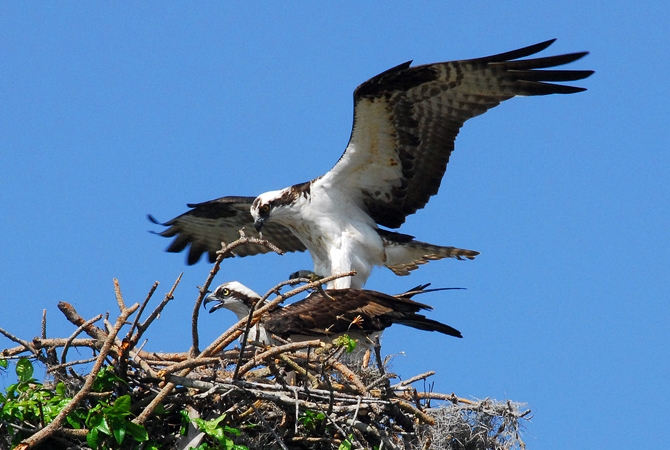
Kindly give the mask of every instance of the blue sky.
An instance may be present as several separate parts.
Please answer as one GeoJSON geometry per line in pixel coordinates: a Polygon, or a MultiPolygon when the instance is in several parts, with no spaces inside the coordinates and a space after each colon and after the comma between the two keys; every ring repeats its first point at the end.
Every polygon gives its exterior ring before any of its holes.
{"type": "MultiPolygon", "coordinates": [[[[183,4],[170,2],[124,3],[1,3],[0,8],[0,278],[1,326],[26,339],[38,334],[42,309],[48,309],[48,335],[63,337],[74,331],[56,309],[57,301],[70,301],[86,319],[106,310],[117,314],[112,278],[118,278],[127,303],[142,301],[154,281],[160,281],[156,303],[184,271],[175,299],[149,333],[147,349],[184,352],[189,347],[191,307],[210,267],[206,262],[187,268],[182,255],[164,253],[168,240],[149,234],[148,212],[165,221],[185,211],[185,204],[228,195],[251,195],[305,181],[329,170],[343,151],[350,133],[353,88],[373,75],[409,59],[417,64],[484,56],[558,37],[545,55],[587,50],[592,53],[569,68],[597,70],[595,76],[578,83],[589,90],[576,95],[513,99],[464,125],[439,193],[400,230],[426,241],[474,249],[483,253],[474,261],[436,261],[403,278],[377,268],[366,287],[396,294],[420,283],[468,288],[421,297],[436,308],[430,316],[460,329],[466,338],[459,340],[396,326],[384,334],[383,351],[395,355],[392,369],[404,378],[435,369],[435,390],[467,397],[507,399],[528,403],[534,415],[525,432],[528,448],[573,449],[663,447],[670,438],[665,412],[670,398],[669,266],[668,97],[670,6],[665,2],[568,2],[504,4],[500,2],[396,3],[338,2],[328,5],[295,1],[271,9],[243,2],[183,4]]],[[[298,268],[312,267],[307,254],[226,260],[214,283],[236,279],[262,293],[298,268]]],[[[202,342],[209,341],[235,321],[226,311],[201,317],[202,342]]],[[[1,348],[14,345],[0,337],[1,348]]]]}

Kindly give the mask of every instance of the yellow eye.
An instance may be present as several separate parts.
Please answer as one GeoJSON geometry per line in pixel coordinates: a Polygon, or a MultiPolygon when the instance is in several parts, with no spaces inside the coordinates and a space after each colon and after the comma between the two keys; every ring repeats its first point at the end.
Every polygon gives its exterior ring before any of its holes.
{"type": "Polygon", "coordinates": [[[270,208],[271,207],[267,204],[266,204],[261,207],[261,212],[265,213],[269,212],[270,208]]]}
{"type": "Polygon", "coordinates": [[[225,297],[229,296],[230,294],[230,290],[228,289],[223,289],[222,291],[222,295],[225,297]]]}

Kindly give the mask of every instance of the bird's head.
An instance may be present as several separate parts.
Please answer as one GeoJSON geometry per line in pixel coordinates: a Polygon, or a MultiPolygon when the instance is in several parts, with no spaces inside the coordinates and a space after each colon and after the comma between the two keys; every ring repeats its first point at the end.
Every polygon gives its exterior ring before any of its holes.
{"type": "Polygon", "coordinates": [[[257,293],[237,281],[231,281],[218,286],[215,290],[204,299],[203,306],[204,308],[208,303],[217,302],[210,310],[210,313],[222,308],[228,309],[234,312],[240,320],[248,316],[252,306],[261,298],[257,293]]]}
{"type": "Polygon", "coordinates": [[[252,204],[250,211],[254,221],[254,226],[257,231],[261,231],[264,223],[272,217],[284,225],[286,225],[284,218],[290,221],[291,214],[286,215],[281,213],[290,211],[292,206],[303,191],[299,189],[307,183],[302,184],[293,186],[281,190],[271,191],[262,194],[257,197],[252,204]]]}
{"type": "Polygon", "coordinates": [[[250,209],[251,214],[254,220],[254,226],[257,231],[261,231],[264,224],[270,217],[272,213],[278,198],[280,198],[282,191],[269,191],[260,195],[254,200],[250,209]]]}

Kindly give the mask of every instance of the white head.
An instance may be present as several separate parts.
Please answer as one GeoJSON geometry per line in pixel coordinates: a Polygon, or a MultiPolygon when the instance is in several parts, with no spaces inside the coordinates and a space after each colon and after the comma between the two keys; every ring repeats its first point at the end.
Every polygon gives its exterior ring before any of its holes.
{"type": "Polygon", "coordinates": [[[266,220],[268,220],[273,212],[277,207],[280,200],[284,195],[284,190],[277,190],[266,192],[258,196],[254,201],[250,209],[251,214],[254,220],[254,227],[260,232],[266,220]]]}
{"type": "Polygon", "coordinates": [[[309,197],[311,182],[306,182],[280,190],[266,192],[258,196],[254,201],[250,209],[251,214],[254,220],[254,227],[260,232],[264,224],[272,216],[279,219],[281,224],[282,212],[289,212],[289,218],[292,214],[291,208],[300,197],[309,197]]]}
{"type": "Polygon", "coordinates": [[[230,281],[219,286],[204,299],[203,306],[212,302],[219,302],[210,309],[210,313],[222,308],[228,309],[235,313],[240,320],[248,316],[252,306],[261,298],[257,293],[237,281],[230,281]]]}
{"type": "MultiPolygon", "coordinates": [[[[261,298],[257,293],[236,281],[232,281],[223,284],[216,288],[212,294],[208,295],[203,303],[203,306],[211,302],[219,302],[210,309],[210,313],[221,308],[229,309],[236,314],[239,321],[247,318],[253,305],[261,298]]],[[[251,328],[249,335],[249,339],[267,344],[269,344],[273,342],[270,336],[259,322],[251,328]]],[[[242,335],[239,339],[242,340],[242,335]]]]}

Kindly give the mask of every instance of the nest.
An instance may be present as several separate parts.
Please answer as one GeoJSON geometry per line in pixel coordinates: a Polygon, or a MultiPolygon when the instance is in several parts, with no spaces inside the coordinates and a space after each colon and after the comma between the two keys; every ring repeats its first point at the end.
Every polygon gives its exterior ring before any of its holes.
{"type": "MultiPolygon", "coordinates": [[[[156,282],[143,303],[126,306],[116,279],[116,296],[120,313],[113,324],[101,314],[89,320],[82,318],[69,303],[60,302],[57,307],[76,328],[68,338],[46,338],[44,330],[41,337],[26,341],[0,328],[0,332],[19,345],[2,351],[3,359],[33,358],[45,365],[54,385],[63,382],[72,398],[49,423],[0,423],[0,448],[9,444],[9,436],[21,431],[23,439],[16,448],[88,448],[86,437],[90,430],[73,428],[66,417],[78,408],[89,408],[101,399],[107,399],[108,404],[123,396],[130,396],[131,413],[128,420],[145,428],[152,443],[159,448],[193,449],[209,437],[196,424],[200,421],[220,420],[219,426],[237,430],[231,437],[236,445],[264,449],[338,449],[361,448],[407,449],[504,449],[525,448],[519,434],[522,418],[528,418],[529,411],[521,412],[517,403],[469,400],[454,395],[415,389],[412,384],[428,379],[434,372],[424,373],[398,383],[391,382],[398,377],[388,371],[388,361],[382,358],[379,342],[374,345],[374,363],[346,358],[346,348],[316,340],[267,346],[249,340],[249,330],[269,308],[306,289],[318,289],[329,278],[307,284],[282,295],[279,290],[287,283],[281,283],[267,294],[247,320],[238,322],[201,351],[197,326],[200,307],[221,261],[235,246],[250,243],[272,246],[266,242],[243,236],[222,250],[194,305],[191,349],[181,353],[160,353],[145,351],[139,343],[144,333],[171,300],[179,279],[158,306],[142,321],[142,317],[157,286],[156,282]],[[113,373],[118,382],[103,391],[94,389],[96,379],[105,371],[113,373]],[[74,346],[79,356],[90,350],[90,358],[72,360],[69,356],[74,346]],[[87,375],[81,375],[73,369],[74,365],[87,369],[87,375]],[[434,409],[430,402],[440,401],[443,406],[434,409]],[[241,344],[232,349],[226,349],[241,338],[241,344]],[[274,298],[262,307],[263,302],[273,294],[274,298]]],[[[44,315],[42,329],[47,330],[44,315]]]]}

